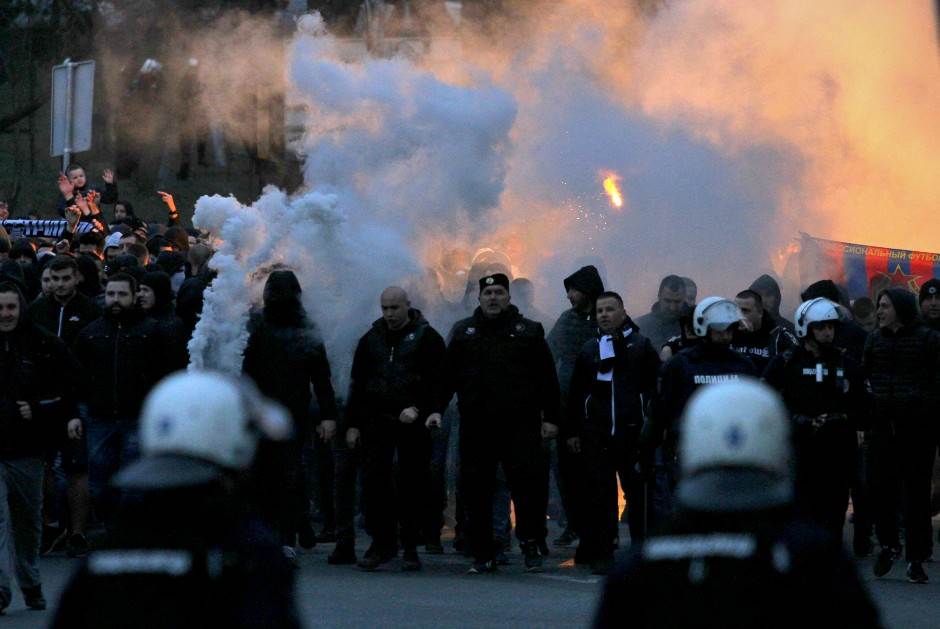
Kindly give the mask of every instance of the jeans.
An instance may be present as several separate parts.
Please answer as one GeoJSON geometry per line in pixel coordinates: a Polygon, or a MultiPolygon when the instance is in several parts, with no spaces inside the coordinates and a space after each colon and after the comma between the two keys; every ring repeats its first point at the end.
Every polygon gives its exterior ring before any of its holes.
{"type": "Polygon", "coordinates": [[[14,571],[21,590],[41,585],[38,562],[42,533],[42,489],[44,473],[44,462],[41,457],[0,461],[0,607],[7,607],[11,597],[11,578],[14,571]]]}
{"type": "Polygon", "coordinates": [[[117,471],[138,459],[140,454],[137,424],[135,420],[121,419],[101,419],[89,416],[83,423],[87,439],[88,453],[89,487],[93,508],[98,519],[107,522],[114,516],[121,498],[121,491],[111,486],[110,481],[117,471]]]}

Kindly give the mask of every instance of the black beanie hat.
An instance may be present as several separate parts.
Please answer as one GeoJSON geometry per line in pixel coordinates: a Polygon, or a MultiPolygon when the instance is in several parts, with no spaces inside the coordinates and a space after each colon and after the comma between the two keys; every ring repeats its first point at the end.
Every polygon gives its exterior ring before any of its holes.
{"type": "Polygon", "coordinates": [[[497,273],[486,276],[480,278],[479,283],[481,293],[486,288],[490,286],[499,285],[504,287],[508,292],[510,285],[509,277],[502,273],[497,273]]]}
{"type": "Polygon", "coordinates": [[[588,296],[591,301],[595,301],[604,290],[603,282],[596,267],[592,265],[588,265],[580,268],[576,272],[564,279],[564,286],[566,291],[572,288],[581,292],[588,296]]]}
{"type": "Polygon", "coordinates": [[[749,289],[762,294],[766,293],[768,294],[775,295],[778,301],[781,299],[781,291],[778,283],[772,276],[765,274],[759,277],[750,285],[749,289]]]}
{"type": "Polygon", "coordinates": [[[144,274],[140,280],[140,284],[149,287],[154,292],[155,298],[154,309],[161,309],[172,303],[173,295],[170,276],[162,271],[152,271],[144,274]]]}
{"type": "Polygon", "coordinates": [[[940,279],[932,278],[921,284],[919,295],[919,302],[922,303],[926,297],[940,294],[940,279]]]}

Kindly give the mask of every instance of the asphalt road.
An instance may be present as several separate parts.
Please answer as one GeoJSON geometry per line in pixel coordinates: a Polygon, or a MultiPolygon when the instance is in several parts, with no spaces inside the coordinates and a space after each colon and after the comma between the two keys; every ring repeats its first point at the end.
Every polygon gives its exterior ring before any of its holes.
{"type": "MultiPolygon", "coordinates": [[[[301,553],[297,599],[307,626],[356,627],[506,627],[576,627],[589,625],[602,580],[573,565],[571,551],[553,551],[542,573],[525,574],[517,549],[511,556],[512,564],[493,575],[465,575],[469,560],[454,554],[446,543],[447,553],[442,556],[423,556],[424,570],[419,573],[401,573],[399,561],[394,561],[375,573],[364,573],[353,566],[329,566],[325,560],[333,545],[325,545],[301,553]]],[[[940,625],[940,563],[926,565],[931,583],[917,586],[906,582],[903,562],[899,561],[887,578],[875,579],[871,574],[872,559],[858,562],[859,569],[880,609],[886,626],[901,629],[935,628],[940,625]]],[[[43,558],[41,564],[44,586],[51,610],[65,585],[75,562],[60,555],[43,558]]],[[[46,626],[53,613],[27,611],[17,591],[11,606],[0,620],[0,628],[33,628],[46,626]]],[[[360,542],[360,552],[367,546],[364,537],[360,542]]]]}

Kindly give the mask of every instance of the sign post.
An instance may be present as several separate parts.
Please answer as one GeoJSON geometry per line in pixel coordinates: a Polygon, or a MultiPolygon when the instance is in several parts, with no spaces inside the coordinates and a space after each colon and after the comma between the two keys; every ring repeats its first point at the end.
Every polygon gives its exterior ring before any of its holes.
{"type": "Polygon", "coordinates": [[[91,149],[93,111],[94,107],[94,83],[95,61],[73,62],[67,58],[64,64],[53,67],[52,80],[52,125],[50,155],[54,157],[62,156],[62,172],[66,172],[73,154],[91,149]]]}

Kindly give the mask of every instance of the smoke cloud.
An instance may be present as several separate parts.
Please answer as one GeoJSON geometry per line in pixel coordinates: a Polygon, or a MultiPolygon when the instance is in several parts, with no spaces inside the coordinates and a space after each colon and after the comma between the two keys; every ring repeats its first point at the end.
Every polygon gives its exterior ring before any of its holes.
{"type": "MultiPolygon", "coordinates": [[[[701,295],[735,293],[767,270],[783,271],[782,251],[802,229],[820,237],[940,251],[938,236],[926,229],[940,197],[940,70],[928,1],[887,5],[877,1],[816,3],[719,1],[670,3],[640,15],[625,4],[570,0],[515,11],[513,22],[498,18],[476,34],[464,30],[459,41],[443,40],[425,57],[343,61],[336,40],[315,28],[295,38],[286,75],[296,99],[308,108],[303,192],[291,198],[273,188],[247,207],[233,199],[202,198],[195,219],[224,241],[214,264],[220,271],[193,341],[194,364],[239,365],[248,303],[261,295],[255,269],[278,262],[297,268],[308,304],[333,358],[344,358],[378,312],[377,295],[388,284],[405,283],[442,333],[464,309],[448,305],[474,251],[488,246],[510,256],[512,273],[535,281],[539,306],[554,315],[564,307],[561,279],[586,261],[602,264],[609,287],[622,292],[633,315],[646,313],[661,277],[669,272],[693,277],[701,295]],[[611,208],[601,185],[608,171],[620,175],[625,207],[611,208]]],[[[784,306],[794,306],[796,286],[788,286],[784,306]]]]}

